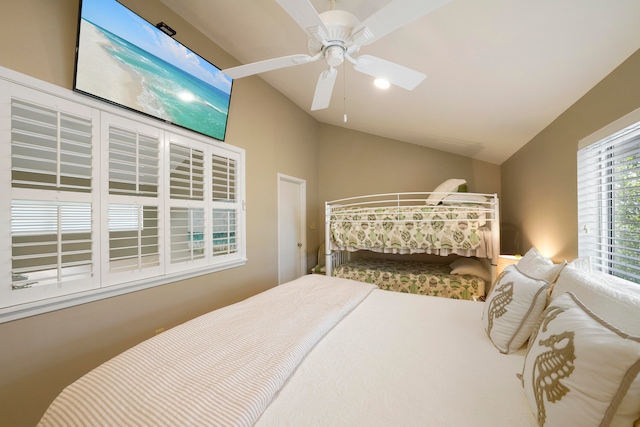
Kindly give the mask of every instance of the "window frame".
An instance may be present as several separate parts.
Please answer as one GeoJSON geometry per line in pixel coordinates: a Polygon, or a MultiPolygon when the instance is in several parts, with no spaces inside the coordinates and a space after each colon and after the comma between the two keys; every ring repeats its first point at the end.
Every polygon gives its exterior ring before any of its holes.
{"type": "MultiPolygon", "coordinates": [[[[640,141],[640,109],[637,109],[579,141],[577,155],[577,182],[578,230],[578,257],[590,257],[591,269],[637,286],[640,282],[640,273],[623,273],[618,266],[624,268],[632,263],[620,264],[614,261],[615,257],[627,258],[640,264],[640,253],[635,257],[628,257],[615,253],[616,249],[624,250],[629,247],[616,244],[616,231],[618,227],[615,219],[616,213],[616,202],[624,198],[616,196],[617,191],[613,176],[622,177],[624,173],[613,170],[617,165],[616,161],[629,155],[620,153],[620,146],[629,141],[640,141]],[[598,171],[600,176],[587,179],[586,175],[598,171]],[[624,138],[631,132],[631,137],[624,138]]],[[[640,171],[640,161],[633,160],[639,165],[631,170],[640,171]]]]}
{"type": "MultiPolygon", "coordinates": [[[[38,286],[22,289],[11,289],[12,259],[11,238],[0,241],[0,256],[5,262],[0,263],[0,278],[5,278],[0,293],[0,323],[158,286],[245,265],[247,261],[246,252],[246,228],[245,195],[246,169],[245,150],[217,140],[116,107],[0,66],[0,132],[11,133],[11,98],[17,97],[39,105],[58,106],[60,111],[65,111],[65,105],[89,115],[92,122],[92,187],[91,191],[93,248],[94,248],[93,275],[91,282],[66,294],[46,291],[38,286]],[[239,233],[235,237],[238,251],[230,256],[217,257],[207,256],[205,262],[194,265],[183,265],[178,268],[167,268],[170,264],[167,257],[168,237],[168,175],[165,162],[171,137],[205,148],[207,153],[214,152],[223,153],[237,160],[236,202],[235,206],[239,233]],[[160,135],[160,178],[158,191],[162,194],[157,202],[160,227],[164,234],[160,240],[162,264],[158,273],[145,276],[134,275],[118,280],[108,280],[109,231],[108,208],[110,200],[112,204],[144,204],[144,197],[126,196],[119,195],[109,198],[109,177],[108,140],[103,140],[106,117],[111,117],[138,125],[142,128],[155,129],[160,135]]],[[[12,194],[11,172],[12,162],[11,156],[12,144],[0,144],[0,191],[4,194],[12,194]]],[[[0,217],[11,218],[11,197],[0,203],[0,217]]],[[[11,236],[11,221],[0,221],[0,235],[11,236]]],[[[207,229],[212,229],[211,218],[213,202],[206,202],[205,217],[209,217],[207,229]]],[[[81,195],[70,193],[65,200],[72,202],[78,200],[87,200],[87,193],[81,195]]],[[[209,165],[205,174],[205,195],[209,194],[211,174],[209,165]]],[[[53,190],[47,198],[57,200],[53,190]]],[[[21,193],[28,194],[30,189],[21,189],[21,193]]],[[[212,238],[207,248],[213,247],[212,238]]],[[[34,200],[41,200],[40,196],[34,196],[34,200]]]]}

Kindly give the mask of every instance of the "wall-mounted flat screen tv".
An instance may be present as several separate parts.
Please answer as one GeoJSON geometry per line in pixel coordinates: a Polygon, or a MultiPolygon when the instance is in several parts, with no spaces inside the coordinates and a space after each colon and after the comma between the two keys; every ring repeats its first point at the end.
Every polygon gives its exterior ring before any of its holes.
{"type": "Polygon", "coordinates": [[[216,67],[163,32],[115,0],[81,0],[74,84],[74,90],[100,99],[203,134],[224,141],[226,130],[233,81],[216,67]]]}

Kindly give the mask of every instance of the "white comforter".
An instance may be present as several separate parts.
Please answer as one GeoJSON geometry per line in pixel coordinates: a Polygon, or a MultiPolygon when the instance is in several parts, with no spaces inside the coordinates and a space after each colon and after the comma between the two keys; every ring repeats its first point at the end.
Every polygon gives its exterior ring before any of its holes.
{"type": "Polygon", "coordinates": [[[100,366],[66,388],[53,402],[41,420],[38,426],[172,426],[252,426],[257,419],[308,352],[328,331],[367,296],[375,286],[362,283],[339,286],[318,276],[306,276],[297,281],[288,283],[234,305],[204,315],[138,345],[100,366]]]}
{"type": "Polygon", "coordinates": [[[522,369],[526,348],[512,355],[500,354],[488,338],[481,325],[483,303],[398,293],[376,289],[314,348],[262,416],[256,426],[349,426],[484,427],[526,427],[538,425],[529,407],[520,381],[516,376],[522,369]]]}
{"type": "Polygon", "coordinates": [[[52,404],[41,420],[40,426],[205,426],[228,425],[287,426],[448,426],[493,427],[536,426],[516,373],[521,371],[524,354],[502,355],[493,346],[481,327],[482,303],[405,294],[379,290],[368,284],[313,274],[278,287],[239,303],[207,314],[164,333],[135,347],[97,368],[65,389],[52,404]]]}

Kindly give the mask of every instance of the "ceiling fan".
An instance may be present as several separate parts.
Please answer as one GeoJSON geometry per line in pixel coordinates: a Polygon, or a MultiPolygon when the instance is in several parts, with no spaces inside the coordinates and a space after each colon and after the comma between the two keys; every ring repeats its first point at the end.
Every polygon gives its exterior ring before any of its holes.
{"type": "Polygon", "coordinates": [[[336,67],[342,64],[345,59],[353,65],[355,70],[374,77],[385,79],[390,83],[408,90],[414,89],[427,75],[392,62],[369,55],[354,56],[359,51],[361,46],[369,44],[379,39],[414,20],[450,2],[452,0],[394,0],[360,23],[356,17],[347,11],[334,9],[334,0],[331,0],[331,10],[318,14],[309,0],[275,0],[284,9],[309,36],[307,45],[310,55],[298,54],[265,60],[222,70],[228,76],[235,79],[282,68],[309,63],[323,58],[329,67],[319,75],[311,109],[312,111],[328,108],[337,74],[336,67]]]}

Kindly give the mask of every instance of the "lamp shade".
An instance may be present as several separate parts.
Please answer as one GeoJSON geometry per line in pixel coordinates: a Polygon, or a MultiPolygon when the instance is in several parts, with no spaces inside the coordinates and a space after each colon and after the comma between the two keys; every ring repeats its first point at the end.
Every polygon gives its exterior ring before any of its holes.
{"type": "Polygon", "coordinates": [[[520,260],[521,256],[519,255],[500,255],[498,259],[498,261],[496,271],[496,275],[500,275],[503,270],[509,265],[516,264],[520,260]]]}

